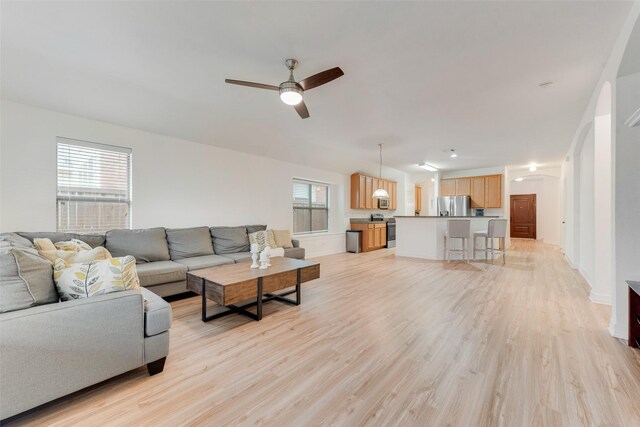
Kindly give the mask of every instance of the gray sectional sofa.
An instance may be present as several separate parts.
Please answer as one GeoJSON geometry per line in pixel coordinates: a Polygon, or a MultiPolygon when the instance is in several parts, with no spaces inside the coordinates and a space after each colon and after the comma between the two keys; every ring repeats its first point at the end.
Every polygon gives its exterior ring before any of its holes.
{"type": "MultiPolygon", "coordinates": [[[[138,275],[142,286],[163,297],[187,292],[186,285],[186,275],[188,271],[246,261],[251,258],[248,234],[257,231],[266,230],[266,225],[250,225],[233,227],[196,227],[175,229],[159,227],[155,228],[131,230],[112,230],[102,234],[90,234],[35,232],[18,232],[19,235],[32,241],[36,238],[50,238],[54,243],[74,238],[84,241],[92,247],[103,246],[115,257],[132,255],[136,258],[138,275]]],[[[285,257],[301,259],[305,259],[305,249],[300,247],[298,240],[292,240],[292,247],[284,249],[285,257]]]]}
{"type": "MultiPolygon", "coordinates": [[[[103,234],[85,234],[38,232],[5,233],[5,244],[0,252],[0,345],[0,421],[65,395],[145,365],[151,375],[161,372],[169,350],[169,331],[171,324],[171,306],[160,297],[186,292],[186,272],[192,270],[250,260],[248,233],[266,229],[266,225],[235,227],[198,227],[182,229],[155,228],[138,230],[113,230],[103,234]],[[26,270],[21,272],[11,248],[16,247],[29,248],[34,238],[48,238],[55,242],[79,238],[93,247],[105,246],[114,257],[135,255],[142,290],[118,292],[71,301],[57,302],[57,294],[45,301],[29,288],[26,270]],[[7,304],[12,297],[19,304],[7,304]]],[[[304,259],[305,252],[294,239],[292,248],[285,249],[285,256],[304,259]]],[[[38,281],[50,280],[49,286],[53,287],[52,269],[38,281]]],[[[51,268],[50,262],[43,258],[46,268],[51,268]]]]}

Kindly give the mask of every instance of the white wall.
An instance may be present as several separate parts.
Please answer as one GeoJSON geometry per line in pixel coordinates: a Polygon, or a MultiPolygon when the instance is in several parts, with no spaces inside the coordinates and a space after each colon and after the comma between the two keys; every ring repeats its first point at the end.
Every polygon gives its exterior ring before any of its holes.
{"type": "Polygon", "coordinates": [[[630,75],[619,78],[617,82],[618,92],[616,105],[617,113],[616,123],[615,158],[615,220],[614,271],[613,318],[612,323],[615,335],[626,337],[627,333],[628,299],[626,280],[640,280],[640,127],[629,128],[624,123],[634,111],[640,107],[640,73],[630,75]]]}
{"type": "Polygon", "coordinates": [[[581,272],[590,285],[593,286],[594,274],[594,244],[595,240],[594,231],[594,144],[595,141],[593,129],[591,129],[588,134],[580,153],[580,186],[579,190],[580,198],[579,212],[580,216],[580,225],[579,236],[581,246],[579,264],[581,272]]]}
{"type": "MultiPolygon", "coordinates": [[[[581,223],[580,200],[581,195],[579,178],[581,166],[579,160],[580,146],[584,140],[585,133],[590,130],[596,116],[601,114],[597,109],[602,89],[610,82],[613,108],[611,112],[614,123],[619,123],[617,112],[617,98],[624,92],[618,89],[616,81],[621,62],[631,34],[640,14],[640,1],[635,1],[609,56],[587,106],[577,127],[570,147],[562,167],[563,176],[566,180],[565,207],[564,217],[566,222],[564,248],[568,259],[575,263],[579,263],[583,256],[584,245],[580,238],[581,223]]],[[[634,233],[639,228],[637,222],[637,213],[620,213],[619,198],[637,198],[637,195],[620,192],[622,188],[633,188],[638,179],[637,175],[631,174],[621,175],[619,171],[620,163],[635,162],[637,168],[638,156],[628,146],[620,150],[616,135],[619,125],[612,129],[612,149],[615,156],[610,163],[611,171],[615,177],[615,186],[611,203],[615,208],[615,222],[611,227],[613,234],[611,243],[612,249],[605,259],[614,261],[617,267],[610,280],[614,287],[612,306],[612,316],[609,330],[612,335],[622,338],[628,338],[628,327],[626,318],[627,308],[626,284],[620,274],[626,268],[634,269],[639,257],[636,238],[635,244],[620,245],[618,240],[634,233]],[[630,251],[636,261],[620,260],[620,250],[630,251]],[[635,215],[635,224],[623,221],[620,215],[635,215]],[[627,267],[621,268],[619,262],[624,262],[627,267]]],[[[604,228],[607,224],[599,224],[598,229],[604,228]]],[[[594,203],[599,204],[597,199],[594,203]]]]}
{"type": "Polygon", "coordinates": [[[158,226],[179,227],[206,225],[235,225],[255,223],[265,223],[274,228],[292,229],[291,187],[293,178],[302,178],[330,183],[330,233],[299,238],[311,256],[343,251],[347,221],[345,210],[346,191],[344,175],[201,144],[83,118],[35,108],[2,100],[1,122],[0,205],[0,231],[31,231],[56,230],[56,137],[60,136],[100,143],[129,147],[133,150],[132,227],[139,228],[158,226]]]}
{"type": "Polygon", "coordinates": [[[551,176],[541,176],[539,175],[526,177],[521,181],[510,180],[510,195],[529,194],[535,194],[537,211],[536,216],[536,223],[537,239],[549,244],[557,245],[561,245],[561,219],[560,178],[551,176]]]}

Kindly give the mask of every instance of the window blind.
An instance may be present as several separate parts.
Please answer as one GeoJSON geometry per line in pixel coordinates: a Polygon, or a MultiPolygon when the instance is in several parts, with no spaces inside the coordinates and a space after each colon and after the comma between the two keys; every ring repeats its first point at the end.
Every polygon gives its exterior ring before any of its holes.
{"type": "Polygon", "coordinates": [[[328,227],[329,207],[328,203],[329,191],[329,185],[324,183],[300,180],[295,179],[293,182],[293,233],[305,233],[324,232],[328,231],[328,227]]]}
{"type": "Polygon", "coordinates": [[[57,230],[64,232],[101,232],[113,229],[130,228],[131,194],[131,149],[64,138],[57,138],[57,230]]]}

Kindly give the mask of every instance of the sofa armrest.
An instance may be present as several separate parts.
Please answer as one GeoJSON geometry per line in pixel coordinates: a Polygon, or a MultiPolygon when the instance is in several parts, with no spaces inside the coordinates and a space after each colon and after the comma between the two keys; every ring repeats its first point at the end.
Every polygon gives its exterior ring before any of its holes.
{"type": "Polygon", "coordinates": [[[147,289],[142,288],[141,291],[145,301],[144,311],[145,323],[145,337],[153,336],[168,331],[171,326],[172,313],[170,304],[160,297],[147,289]]]}
{"type": "Polygon", "coordinates": [[[49,304],[22,310],[0,314],[0,390],[12,390],[3,394],[0,404],[0,420],[9,417],[39,405],[144,365],[144,331],[143,298],[139,292],[125,291],[78,300],[49,304]]]}
{"type": "Polygon", "coordinates": [[[292,239],[292,245],[294,248],[298,248],[300,243],[299,240],[292,239]]]}

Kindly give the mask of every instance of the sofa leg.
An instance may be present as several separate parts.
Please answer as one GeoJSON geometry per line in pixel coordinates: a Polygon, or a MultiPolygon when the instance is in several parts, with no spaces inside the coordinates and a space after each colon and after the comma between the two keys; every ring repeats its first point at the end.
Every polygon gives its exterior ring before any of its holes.
{"type": "Polygon", "coordinates": [[[152,376],[162,372],[164,368],[165,360],[166,362],[166,357],[160,359],[153,362],[147,364],[147,367],[149,375],[152,376]]]}

